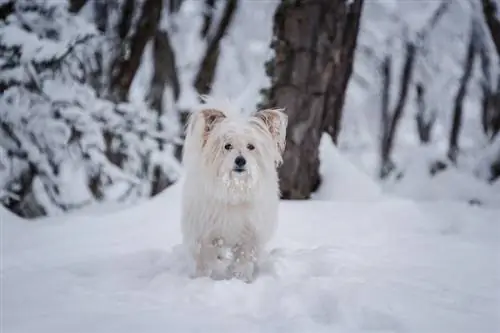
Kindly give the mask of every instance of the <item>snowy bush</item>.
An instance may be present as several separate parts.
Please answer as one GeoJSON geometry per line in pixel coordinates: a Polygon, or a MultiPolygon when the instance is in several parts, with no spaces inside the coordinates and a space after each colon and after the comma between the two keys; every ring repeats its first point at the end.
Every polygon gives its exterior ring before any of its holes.
{"type": "Polygon", "coordinates": [[[96,54],[107,42],[92,23],[69,12],[67,3],[62,1],[18,0],[3,2],[0,6],[0,143],[0,199],[5,206],[19,215],[31,217],[62,212],[85,205],[109,200],[132,201],[149,196],[158,182],[171,183],[178,177],[178,166],[168,149],[174,138],[165,119],[144,105],[136,103],[115,103],[101,98],[91,86],[96,54]]]}

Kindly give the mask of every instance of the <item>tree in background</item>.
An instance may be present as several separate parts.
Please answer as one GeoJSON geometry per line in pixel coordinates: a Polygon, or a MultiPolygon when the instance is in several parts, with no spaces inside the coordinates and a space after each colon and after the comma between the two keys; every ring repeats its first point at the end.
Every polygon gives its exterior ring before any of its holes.
{"type": "MultiPolygon", "coordinates": [[[[396,132],[404,113],[406,106],[415,71],[424,67],[429,60],[424,51],[427,47],[427,40],[443,16],[448,11],[451,1],[443,0],[425,23],[422,29],[410,35],[407,29],[403,39],[404,60],[397,81],[393,82],[392,78],[394,74],[393,57],[387,50],[380,65],[381,81],[381,117],[380,162],[379,177],[383,179],[389,176],[396,168],[391,156],[396,138],[396,132]],[[397,91],[397,96],[391,96],[391,91],[397,91]],[[391,100],[395,102],[391,109],[391,100]]],[[[429,75],[423,75],[415,86],[417,109],[415,117],[419,139],[422,144],[428,145],[431,138],[431,133],[436,117],[436,111],[434,107],[426,104],[428,89],[421,81],[425,78],[427,84],[429,84],[429,75]]]]}
{"type": "Polygon", "coordinates": [[[183,4],[189,0],[79,0],[57,1],[31,0],[7,0],[0,4],[0,145],[0,199],[7,208],[23,217],[34,217],[71,210],[97,202],[115,201],[130,202],[157,194],[174,182],[179,174],[179,161],[174,158],[175,149],[182,150],[180,111],[189,111],[189,106],[176,106],[184,93],[184,100],[193,100],[192,96],[209,93],[212,88],[220,52],[220,44],[227,32],[238,7],[238,0],[218,0],[190,1],[191,8],[205,6],[204,14],[179,20],[183,4]],[[149,82],[141,87],[145,96],[131,100],[132,87],[144,61],[153,65],[149,82]],[[198,17],[202,17],[196,35],[192,35],[193,21],[198,23],[198,17]],[[193,46],[198,52],[193,55],[193,46]]]}
{"type": "MultiPolygon", "coordinates": [[[[484,131],[489,138],[493,140],[500,130],[500,73],[497,73],[496,78],[493,74],[492,67],[500,66],[500,64],[493,64],[494,59],[491,59],[486,44],[487,38],[480,38],[479,41],[480,42],[479,49],[484,80],[482,81],[483,99],[482,122],[484,131]]],[[[499,18],[500,12],[500,8],[497,8],[492,0],[482,0],[482,8],[484,17],[492,43],[493,42],[497,56],[500,57],[500,22],[499,18]]]]}
{"type": "MultiPolygon", "coordinates": [[[[75,4],[68,7],[65,2],[52,1],[19,0],[3,2],[0,8],[0,92],[0,154],[2,155],[0,169],[3,192],[2,201],[7,208],[23,217],[33,217],[67,211],[96,202],[109,201],[126,202],[149,196],[154,185],[154,170],[159,167],[172,183],[178,176],[178,163],[160,150],[160,145],[170,144],[174,138],[165,118],[143,105],[129,103],[125,95],[130,83],[129,77],[138,64],[121,51],[111,62],[113,70],[123,73],[123,81],[113,79],[113,75],[105,75],[106,62],[100,60],[110,55],[103,52],[109,41],[105,34],[108,24],[95,24],[73,14],[68,10],[75,10],[75,4]],[[160,123],[165,130],[158,130],[160,123]]],[[[156,11],[146,0],[137,18],[138,28],[132,36],[141,33],[147,10],[156,11]]],[[[132,49],[129,57],[136,57],[136,50],[132,49]]],[[[129,34],[125,30],[117,29],[124,36],[129,34]]]]}
{"type": "Polygon", "coordinates": [[[356,45],[363,0],[346,1],[342,0],[282,0],[275,13],[273,31],[274,36],[271,46],[275,53],[274,57],[267,65],[267,72],[271,79],[271,87],[264,91],[264,102],[258,107],[284,107],[289,118],[284,162],[279,171],[282,195],[283,199],[307,199],[320,184],[319,165],[319,145],[322,134],[327,132],[335,143],[339,132],[346,87],[352,71],[353,56],[356,45]]]}
{"type": "Polygon", "coordinates": [[[489,160],[489,169],[488,181],[493,182],[500,178],[500,137],[498,134],[500,131],[500,37],[500,8],[498,8],[493,0],[482,0],[482,11],[487,28],[486,37],[480,39],[480,50],[481,64],[483,75],[482,87],[483,97],[482,121],[483,129],[493,146],[493,151],[489,160]],[[496,59],[492,58],[486,44],[489,39],[493,43],[496,54],[496,59]],[[492,67],[497,69],[495,77],[492,67]]]}

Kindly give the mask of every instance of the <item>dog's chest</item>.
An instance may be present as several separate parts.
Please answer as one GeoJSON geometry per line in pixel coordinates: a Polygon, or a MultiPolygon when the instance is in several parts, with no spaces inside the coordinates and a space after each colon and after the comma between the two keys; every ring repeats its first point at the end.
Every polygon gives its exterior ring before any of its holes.
{"type": "Polygon", "coordinates": [[[229,237],[235,237],[245,229],[251,227],[258,227],[259,222],[252,209],[246,206],[231,206],[227,207],[221,207],[221,209],[215,209],[213,219],[211,219],[211,229],[222,236],[229,237]]]}

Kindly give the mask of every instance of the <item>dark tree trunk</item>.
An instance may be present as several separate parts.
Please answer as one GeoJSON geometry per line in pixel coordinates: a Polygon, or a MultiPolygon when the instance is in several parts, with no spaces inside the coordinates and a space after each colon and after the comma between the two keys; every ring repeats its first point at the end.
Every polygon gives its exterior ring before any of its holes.
{"type": "Polygon", "coordinates": [[[153,46],[153,75],[148,95],[146,99],[151,108],[157,111],[160,116],[164,113],[163,106],[163,96],[166,86],[171,87],[174,100],[177,101],[180,95],[180,85],[177,72],[175,54],[170,41],[170,38],[167,31],[156,30],[153,46]]]}
{"type": "Polygon", "coordinates": [[[8,1],[1,4],[0,5],[0,21],[1,21],[5,20],[8,16],[14,12],[15,6],[15,1],[13,0],[12,1],[8,1]]]}
{"type": "Polygon", "coordinates": [[[207,48],[201,62],[200,67],[194,82],[194,86],[199,94],[209,94],[212,88],[212,84],[215,77],[215,74],[220,51],[220,42],[227,32],[236,12],[238,4],[238,0],[227,0],[223,15],[215,33],[213,37],[209,40],[207,48]]]}
{"type": "Polygon", "coordinates": [[[145,0],[143,5],[140,9],[141,11],[139,20],[132,36],[127,36],[130,29],[130,23],[132,19],[135,1],[131,0],[127,0],[123,10],[121,19],[118,28],[118,33],[121,39],[126,37],[130,40],[121,40],[122,44],[111,65],[109,95],[110,99],[116,102],[127,100],[128,92],[134,77],[139,66],[144,49],[148,41],[155,35],[162,10],[162,1],[154,0],[145,0]]]}
{"type": "Polygon", "coordinates": [[[407,101],[407,97],[412,79],[416,57],[419,50],[419,46],[424,44],[425,39],[430,35],[439,21],[447,11],[453,0],[446,0],[441,2],[440,6],[436,9],[422,29],[417,34],[417,40],[413,42],[411,41],[406,41],[405,46],[405,60],[400,76],[398,98],[393,111],[389,109],[390,92],[392,83],[390,82],[392,61],[390,55],[386,55],[382,67],[383,94],[381,115],[382,123],[381,130],[382,130],[380,150],[380,159],[381,163],[380,167],[379,176],[382,178],[386,178],[395,167],[394,163],[391,158],[391,154],[396,136],[396,131],[403,113],[407,101]]]}
{"type": "Polygon", "coordinates": [[[488,27],[498,54],[500,55],[500,22],[497,18],[500,8],[496,8],[493,0],[482,0],[483,9],[483,13],[488,27]]]}
{"type": "Polygon", "coordinates": [[[384,143],[389,131],[389,127],[391,120],[390,113],[391,115],[390,106],[390,88],[392,84],[392,59],[390,55],[386,55],[382,63],[381,70],[382,79],[381,92],[381,121],[382,139],[380,147],[381,151],[380,150],[381,162],[380,177],[383,178],[391,172],[393,168],[393,164],[390,159],[389,153],[384,143]]]}
{"type": "MultiPolygon", "coordinates": [[[[409,88],[412,78],[416,53],[416,45],[408,41],[406,44],[406,48],[405,61],[401,75],[399,85],[399,96],[394,110],[389,114],[387,106],[383,107],[383,122],[384,120],[381,147],[381,162],[380,177],[385,178],[393,168],[393,163],[390,158],[395,138],[396,130],[403,113],[404,107],[405,107],[409,88]],[[385,116],[384,113],[388,113],[385,116]]],[[[388,91],[383,93],[390,96],[388,91]]],[[[386,61],[391,61],[390,58],[386,58],[386,61]]],[[[389,89],[389,86],[384,89],[389,89]]]]}
{"type": "Polygon", "coordinates": [[[96,0],[94,3],[94,8],[95,22],[97,27],[100,32],[105,33],[107,29],[108,16],[110,13],[110,5],[111,5],[110,1],[102,0],[96,0]]]}
{"type": "Polygon", "coordinates": [[[417,127],[417,131],[421,144],[426,145],[431,142],[431,135],[432,129],[436,119],[437,114],[434,109],[429,116],[428,112],[427,107],[425,100],[426,89],[422,83],[418,83],[416,86],[416,96],[417,112],[415,116],[417,127]]]}
{"type": "Polygon", "coordinates": [[[468,47],[464,63],[463,72],[455,98],[452,122],[450,133],[449,147],[448,152],[448,157],[452,162],[456,162],[459,148],[458,140],[462,124],[463,105],[463,101],[465,97],[468,83],[471,77],[475,53],[475,38],[474,27],[472,27],[470,33],[468,47]]]}
{"type": "Polygon", "coordinates": [[[363,0],[355,0],[350,6],[345,0],[298,0],[294,1],[282,0],[276,11],[273,29],[274,37],[271,45],[275,52],[275,58],[266,65],[266,70],[271,77],[272,87],[264,92],[265,100],[262,107],[284,107],[288,116],[288,125],[284,162],[279,170],[282,199],[308,199],[319,182],[319,153],[318,148],[321,136],[326,131],[335,139],[338,132],[340,118],[346,86],[351,73],[352,63],[352,55],[356,46],[356,41],[363,0]]]}
{"type": "Polygon", "coordinates": [[[73,13],[78,13],[83,7],[87,2],[87,0],[69,0],[69,11],[73,13]]]}
{"type": "Polygon", "coordinates": [[[176,13],[179,11],[182,4],[183,0],[168,0],[168,9],[170,14],[176,13]]]}
{"type": "MultiPolygon", "coordinates": [[[[500,77],[498,75],[496,91],[491,91],[490,96],[484,96],[485,98],[483,102],[483,127],[485,128],[485,132],[489,135],[492,142],[500,131],[500,77]]],[[[484,17],[497,52],[497,55],[500,56],[500,21],[498,18],[500,14],[500,8],[497,8],[493,0],[482,0],[483,10],[484,17]]],[[[498,156],[492,163],[490,170],[491,176],[489,181],[493,182],[500,178],[500,151],[498,156]]]]}
{"type": "Polygon", "coordinates": [[[216,0],[205,0],[205,5],[203,19],[203,24],[202,29],[200,33],[202,38],[207,38],[211,27],[212,26],[213,16],[214,13],[216,0]]]}
{"type": "MultiPolygon", "coordinates": [[[[20,184],[14,192],[15,198],[10,199],[4,204],[7,209],[19,216],[25,218],[35,218],[46,215],[46,211],[36,198],[33,192],[33,183],[34,179],[37,174],[36,167],[30,163],[28,168],[21,173],[19,179],[15,180],[20,184]]],[[[10,184],[7,188],[11,187],[10,184]]]]}
{"type": "Polygon", "coordinates": [[[335,62],[345,65],[334,67],[330,74],[329,84],[326,90],[325,101],[325,110],[335,110],[335,112],[326,112],[323,121],[324,131],[329,134],[336,145],[339,133],[342,119],[342,114],[345,98],[345,94],[339,94],[333,92],[346,91],[350,76],[353,68],[354,54],[356,47],[362,8],[362,2],[358,1],[351,6],[340,6],[335,13],[336,17],[335,22],[339,25],[337,29],[343,30],[344,34],[336,34],[333,44],[335,62]]]}
{"type": "Polygon", "coordinates": [[[153,169],[153,174],[152,185],[151,189],[150,196],[154,196],[160,193],[165,189],[174,183],[168,178],[168,177],[159,165],[155,165],[153,169]]]}
{"type": "MultiPolygon", "coordinates": [[[[174,51],[171,44],[169,35],[167,31],[157,30],[155,35],[153,47],[153,76],[151,82],[150,89],[146,100],[150,107],[154,110],[161,116],[165,113],[164,96],[165,89],[171,89],[174,102],[178,100],[180,93],[180,86],[177,71],[174,51]]],[[[151,191],[150,195],[153,196],[161,192],[172,183],[168,176],[158,164],[153,167],[153,175],[151,191]]],[[[159,132],[163,131],[162,121],[158,121],[157,128],[159,132]]],[[[160,152],[164,150],[166,145],[160,140],[159,145],[160,152]]]]}
{"type": "MultiPolygon", "coordinates": [[[[490,58],[488,54],[485,54],[486,50],[483,46],[480,53],[484,77],[490,79],[483,83],[483,101],[482,124],[486,134],[493,140],[500,131],[500,76],[497,78],[493,78],[489,77],[490,65],[490,58]],[[493,83],[497,83],[496,91],[492,89],[493,83]]],[[[500,21],[497,17],[500,12],[500,8],[496,8],[494,2],[491,0],[482,0],[483,10],[484,17],[490,34],[496,49],[498,57],[500,54],[500,21]]]]}

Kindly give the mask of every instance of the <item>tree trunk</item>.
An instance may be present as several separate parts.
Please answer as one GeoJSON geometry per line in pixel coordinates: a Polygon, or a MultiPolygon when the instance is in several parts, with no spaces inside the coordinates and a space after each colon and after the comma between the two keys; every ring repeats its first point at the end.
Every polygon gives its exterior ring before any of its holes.
{"type": "Polygon", "coordinates": [[[475,53],[475,44],[474,40],[476,36],[474,32],[475,28],[472,25],[469,37],[469,42],[463,69],[463,73],[459,83],[459,87],[455,97],[452,124],[450,131],[450,137],[448,153],[448,157],[452,162],[456,162],[459,147],[458,142],[459,135],[462,123],[463,103],[466,93],[468,83],[471,77],[475,53]]]}
{"type": "MultiPolygon", "coordinates": [[[[150,107],[157,112],[159,117],[165,114],[164,95],[166,89],[172,89],[171,95],[175,103],[178,99],[180,94],[180,85],[177,72],[175,54],[170,41],[168,31],[161,30],[157,30],[154,40],[153,49],[153,74],[149,91],[146,100],[150,107]]],[[[154,196],[161,192],[172,183],[168,176],[158,164],[153,167],[153,177],[151,181],[151,188],[150,195],[154,196]]],[[[160,152],[165,150],[165,144],[162,140],[158,140],[160,152]]],[[[159,132],[163,132],[164,130],[161,120],[157,122],[157,128],[159,132]]]]}
{"type": "Polygon", "coordinates": [[[166,86],[171,87],[174,100],[177,101],[180,94],[180,85],[177,72],[175,54],[170,41],[170,38],[167,31],[157,30],[155,34],[153,49],[153,74],[149,91],[146,99],[150,107],[155,110],[161,115],[164,113],[163,106],[163,97],[166,86]]]}
{"type": "Polygon", "coordinates": [[[325,109],[336,110],[333,112],[326,112],[323,121],[324,131],[329,134],[336,145],[340,130],[345,94],[336,94],[331,92],[346,91],[350,76],[353,68],[354,54],[357,42],[362,6],[362,2],[358,1],[351,6],[342,6],[335,12],[337,24],[344,24],[340,28],[345,32],[342,34],[337,34],[333,44],[335,62],[345,64],[342,66],[334,66],[333,70],[329,79],[329,85],[326,90],[325,103],[325,109]]]}
{"type": "Polygon", "coordinates": [[[448,10],[452,0],[441,1],[440,6],[436,9],[422,29],[416,35],[418,40],[414,41],[407,40],[405,43],[405,60],[400,74],[398,97],[394,110],[389,110],[390,92],[392,83],[390,82],[392,61],[391,56],[387,54],[382,65],[383,94],[382,103],[382,121],[381,132],[380,158],[381,163],[379,173],[380,178],[386,178],[392,171],[396,167],[391,158],[391,154],[396,136],[396,132],[404,111],[413,75],[416,57],[420,47],[424,44],[425,39],[430,35],[439,21],[448,10]]]}
{"type": "Polygon", "coordinates": [[[500,20],[497,19],[500,9],[496,7],[493,0],[482,0],[483,9],[483,13],[492,38],[498,54],[500,55],[500,20]]]}
{"type": "MultiPolygon", "coordinates": [[[[381,162],[380,177],[385,178],[392,170],[394,166],[390,156],[394,143],[397,128],[405,107],[409,89],[412,78],[416,53],[416,46],[412,42],[406,41],[406,48],[405,61],[401,75],[399,85],[399,96],[394,110],[389,115],[388,105],[389,101],[388,97],[383,98],[388,100],[382,102],[385,104],[382,111],[383,123],[384,121],[381,146],[381,162]]],[[[387,92],[384,92],[384,97],[386,94],[390,96],[389,92],[390,82],[389,86],[383,85],[387,92]]],[[[388,58],[384,61],[388,61],[390,66],[391,59],[388,58]]],[[[386,74],[390,76],[390,71],[386,74]]],[[[384,72],[384,77],[386,76],[385,70],[384,72]]],[[[389,79],[388,78],[384,80],[384,82],[389,79]]]]}
{"type": "Polygon", "coordinates": [[[216,0],[205,0],[205,5],[203,19],[203,24],[202,29],[200,32],[202,38],[207,38],[211,27],[212,26],[213,16],[214,13],[216,0]]]}
{"type": "Polygon", "coordinates": [[[266,65],[268,73],[271,77],[272,87],[266,92],[263,107],[284,107],[289,118],[284,162],[279,170],[282,199],[308,199],[319,182],[319,154],[318,147],[324,130],[335,139],[338,132],[341,111],[347,83],[350,77],[352,65],[352,57],[355,47],[363,0],[355,0],[351,5],[343,0],[282,0],[275,13],[273,30],[274,38],[271,46],[275,52],[275,58],[266,65]]]}
{"type": "Polygon", "coordinates": [[[209,94],[211,90],[213,81],[215,77],[215,74],[220,51],[220,42],[227,32],[236,12],[238,3],[238,0],[227,0],[223,15],[215,33],[208,43],[207,47],[198,72],[194,81],[194,86],[199,94],[209,94]]]}
{"type": "Polygon", "coordinates": [[[118,35],[120,36],[122,44],[111,65],[109,97],[114,102],[126,101],[132,81],[140,64],[141,58],[145,47],[148,41],[155,35],[162,10],[162,1],[154,0],[145,0],[143,5],[140,9],[141,11],[139,20],[132,36],[130,36],[130,40],[126,40],[131,25],[126,22],[131,22],[133,14],[134,1],[127,0],[122,15],[118,28],[118,35]]]}
{"type": "Polygon", "coordinates": [[[387,150],[387,145],[383,144],[387,141],[386,138],[389,132],[389,126],[391,122],[390,111],[390,88],[392,84],[392,57],[387,53],[382,63],[381,68],[382,81],[381,88],[381,128],[382,136],[380,148],[381,165],[380,176],[382,179],[392,171],[393,167],[390,157],[390,151],[387,150]]]}
{"type": "Polygon", "coordinates": [[[69,0],[69,11],[72,13],[78,13],[83,7],[87,2],[87,0],[69,0]]]}
{"type": "Polygon", "coordinates": [[[425,102],[426,98],[426,89],[422,83],[418,83],[416,86],[416,96],[417,112],[415,116],[417,127],[417,131],[420,141],[421,145],[428,145],[431,141],[431,137],[432,129],[436,119],[437,114],[433,108],[429,115],[429,110],[427,110],[427,106],[425,102]]]}
{"type": "MultiPolygon", "coordinates": [[[[496,78],[488,78],[493,82],[485,82],[483,85],[483,101],[482,124],[486,134],[488,135],[491,141],[492,141],[500,131],[500,75],[496,78]],[[496,91],[492,89],[493,83],[497,83],[496,91]]],[[[497,16],[500,14],[500,8],[496,8],[492,0],[482,0],[484,18],[493,42],[495,46],[498,56],[500,56],[500,21],[497,16]]],[[[485,54],[484,46],[481,53],[480,52],[484,76],[490,75],[489,55],[485,54]]]]}
{"type": "Polygon", "coordinates": [[[184,0],[168,0],[168,9],[170,14],[172,14],[177,13],[180,9],[182,5],[183,1],[184,0]]]}

